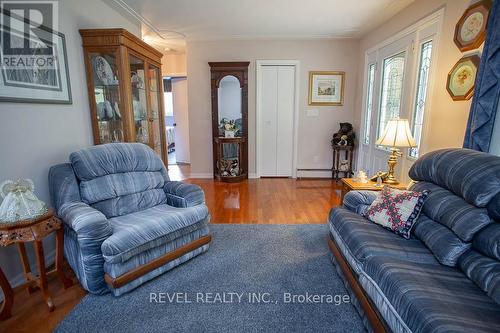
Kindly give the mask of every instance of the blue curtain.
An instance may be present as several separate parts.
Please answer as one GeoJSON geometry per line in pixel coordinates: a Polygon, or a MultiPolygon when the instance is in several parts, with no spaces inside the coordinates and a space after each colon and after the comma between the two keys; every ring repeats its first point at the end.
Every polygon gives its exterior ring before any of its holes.
{"type": "Polygon", "coordinates": [[[477,75],[474,94],[470,112],[463,147],[485,152],[489,152],[489,148],[494,126],[500,93],[500,0],[495,0],[490,12],[487,29],[487,34],[479,69],[477,75]]]}

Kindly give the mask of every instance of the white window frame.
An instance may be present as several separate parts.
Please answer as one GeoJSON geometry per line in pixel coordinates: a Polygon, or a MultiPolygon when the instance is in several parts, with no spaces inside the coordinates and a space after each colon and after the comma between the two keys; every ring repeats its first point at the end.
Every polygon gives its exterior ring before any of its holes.
{"type": "MultiPolygon", "coordinates": [[[[431,39],[433,41],[426,100],[419,151],[419,156],[423,155],[427,150],[428,143],[426,138],[428,138],[432,108],[433,93],[436,79],[436,71],[440,42],[440,36],[442,29],[445,9],[441,8],[435,12],[423,18],[417,22],[399,32],[365,51],[363,94],[360,127],[361,136],[360,145],[361,149],[368,149],[371,143],[371,139],[368,144],[364,144],[364,138],[366,131],[366,119],[368,90],[368,84],[369,66],[375,62],[375,81],[381,81],[381,69],[384,59],[380,58],[379,51],[385,47],[411,34],[417,34],[412,46],[413,47],[407,51],[416,54],[410,63],[405,64],[405,75],[410,75],[413,83],[409,92],[402,91],[408,97],[411,108],[408,118],[409,119],[411,128],[413,127],[414,107],[417,96],[418,76],[420,57],[420,49],[423,44],[431,39]],[[432,33],[425,33],[432,27],[432,33]],[[372,59],[375,54],[375,60],[372,59]]],[[[380,111],[378,106],[376,110],[372,107],[371,122],[372,129],[370,130],[371,136],[378,126],[378,120],[380,111]]],[[[407,169],[416,159],[408,155],[408,151],[404,150],[402,159],[407,169]]],[[[378,103],[380,104],[380,97],[382,86],[382,82],[374,82],[374,88],[378,85],[378,89],[374,89],[373,95],[378,94],[378,103]]],[[[357,161],[358,168],[366,167],[366,163],[363,163],[364,154],[362,152],[358,154],[357,161]]]]}

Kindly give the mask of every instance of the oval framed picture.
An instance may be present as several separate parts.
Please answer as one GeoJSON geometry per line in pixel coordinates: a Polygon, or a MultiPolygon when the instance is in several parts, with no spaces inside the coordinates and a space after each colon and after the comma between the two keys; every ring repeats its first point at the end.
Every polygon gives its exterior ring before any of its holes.
{"type": "Polygon", "coordinates": [[[486,28],[489,14],[492,4],[492,0],[481,0],[470,6],[464,13],[456,25],[454,37],[454,41],[458,48],[463,52],[478,48],[485,40],[486,28]]]}
{"type": "Polygon", "coordinates": [[[478,67],[479,67],[480,59],[478,55],[472,55],[461,58],[453,67],[448,75],[446,88],[453,100],[457,101],[470,99],[473,94],[475,81],[478,67]]]}

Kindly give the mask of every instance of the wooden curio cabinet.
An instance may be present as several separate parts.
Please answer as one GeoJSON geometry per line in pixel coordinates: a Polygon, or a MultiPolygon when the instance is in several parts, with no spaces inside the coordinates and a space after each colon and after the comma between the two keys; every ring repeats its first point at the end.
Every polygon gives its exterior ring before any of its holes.
{"type": "Polygon", "coordinates": [[[225,182],[237,182],[248,178],[248,68],[249,62],[209,62],[211,73],[212,130],[213,142],[213,162],[214,178],[225,182]]]}
{"type": "Polygon", "coordinates": [[[158,51],[124,29],[82,29],[80,33],[83,43],[87,81],[94,140],[95,145],[112,142],[140,142],[148,145],[158,153],[167,166],[167,162],[161,68],[162,53],[158,51]]]}

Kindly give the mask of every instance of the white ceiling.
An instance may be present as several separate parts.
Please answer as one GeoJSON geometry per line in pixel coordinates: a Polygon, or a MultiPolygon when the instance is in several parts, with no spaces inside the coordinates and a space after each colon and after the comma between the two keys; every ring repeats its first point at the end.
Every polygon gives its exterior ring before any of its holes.
{"type": "Polygon", "coordinates": [[[179,47],[184,40],[260,39],[307,38],[358,38],[379,25],[415,0],[248,0],[114,0],[115,4],[143,21],[145,33],[153,44],[162,42],[164,47],[179,47]]]}

